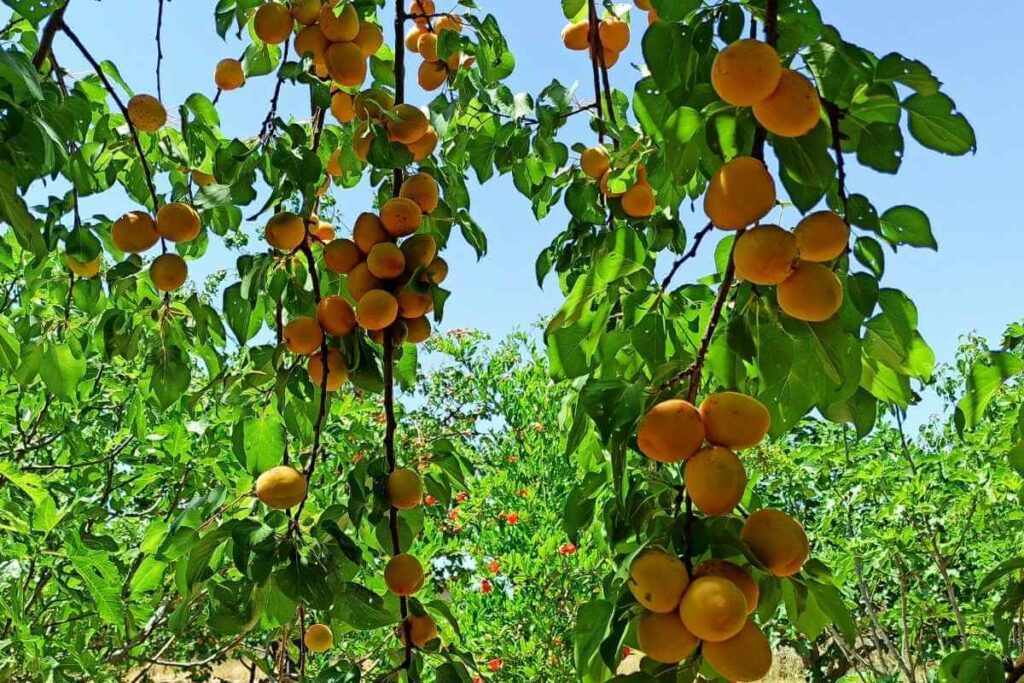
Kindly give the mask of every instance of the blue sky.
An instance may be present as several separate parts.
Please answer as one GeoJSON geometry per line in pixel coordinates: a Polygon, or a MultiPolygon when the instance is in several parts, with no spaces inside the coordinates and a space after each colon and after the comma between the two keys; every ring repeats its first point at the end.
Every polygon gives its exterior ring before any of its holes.
{"type": "MultiPolygon", "coordinates": [[[[881,54],[894,50],[927,63],[977,130],[978,154],[955,159],[921,149],[909,136],[900,175],[884,176],[850,162],[848,187],[871,198],[880,211],[897,204],[914,204],[929,214],[940,251],[906,249],[888,254],[884,284],[905,290],[919,305],[921,329],[941,362],[952,360],[959,335],[975,329],[996,343],[1005,325],[1021,315],[1022,281],[1017,272],[1024,263],[1024,218],[1013,209],[1023,180],[1024,137],[1017,132],[1019,115],[1024,109],[1024,73],[1013,58],[1024,18],[1024,2],[984,3],[984,12],[947,0],[860,0],[856,2],[818,1],[826,21],[839,27],[845,38],[881,54]]],[[[472,192],[473,214],[488,234],[490,253],[479,263],[470,249],[456,237],[447,256],[453,267],[447,285],[453,290],[443,327],[474,327],[498,336],[550,314],[562,301],[553,278],[540,291],[534,280],[534,258],[565,223],[566,213],[559,209],[538,225],[528,204],[505,176],[472,192]]],[[[556,78],[566,84],[580,83],[581,98],[589,98],[589,67],[584,53],[569,53],[558,38],[564,22],[558,0],[478,0],[477,4],[497,17],[519,62],[509,84],[515,91],[537,92],[556,78]]],[[[155,43],[156,0],[72,0],[66,19],[98,59],[112,59],[137,92],[155,92],[155,43]]],[[[171,112],[194,90],[213,95],[213,67],[220,58],[241,54],[241,43],[221,41],[213,29],[213,0],[172,0],[165,7],[163,82],[164,100],[171,112]]],[[[245,137],[256,133],[266,111],[274,78],[266,76],[222,97],[219,107],[227,135],[245,137]]],[[[631,92],[645,14],[634,11],[634,45],[611,73],[612,85],[631,92]]],[[[214,245],[202,261],[192,265],[193,278],[233,265],[235,256],[214,245]]],[[[122,197],[112,195],[86,201],[83,213],[117,215],[131,208],[122,197]]],[[[336,195],[349,220],[368,207],[369,196],[364,187],[336,195]]],[[[77,73],[87,68],[66,39],[58,38],[55,50],[65,68],[77,73]]],[[[284,94],[281,109],[304,115],[306,100],[295,90],[284,94]]],[[[710,268],[710,244],[703,259],[696,260],[685,274],[694,280],[710,268]]],[[[593,138],[580,121],[567,128],[566,142],[593,138]]],[[[410,101],[423,104],[428,98],[411,82],[410,101]]],[[[791,210],[781,220],[789,228],[796,219],[791,210]]],[[[919,420],[935,406],[930,402],[915,417],[919,420]]]]}

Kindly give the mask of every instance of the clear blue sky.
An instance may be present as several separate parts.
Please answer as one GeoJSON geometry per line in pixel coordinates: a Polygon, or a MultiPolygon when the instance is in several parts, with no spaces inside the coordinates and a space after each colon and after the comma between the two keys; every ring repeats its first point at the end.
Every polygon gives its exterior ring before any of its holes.
{"type": "MultiPolygon", "coordinates": [[[[927,63],[977,130],[979,152],[974,156],[955,158],[937,155],[918,146],[909,136],[900,175],[882,175],[850,163],[849,188],[871,198],[880,211],[897,203],[917,205],[930,216],[940,251],[906,249],[895,255],[888,253],[884,284],[904,289],[919,305],[921,327],[941,363],[952,359],[959,335],[975,329],[996,343],[1004,325],[1021,315],[1022,281],[1018,271],[1024,263],[1024,218],[1014,210],[1023,179],[1024,137],[1018,132],[1020,112],[1024,111],[1024,73],[1014,60],[1024,19],[1024,2],[984,2],[984,12],[947,0],[860,0],[856,2],[818,1],[826,22],[838,26],[846,39],[882,54],[894,50],[927,63]]],[[[564,224],[566,213],[557,209],[540,225],[534,220],[527,200],[517,193],[506,176],[472,192],[473,214],[486,229],[491,251],[480,263],[457,236],[450,251],[452,293],[442,328],[474,327],[498,336],[552,312],[562,301],[553,278],[539,291],[534,280],[534,258],[564,224]]],[[[497,17],[519,62],[509,84],[514,90],[535,93],[556,78],[567,84],[580,82],[581,97],[589,97],[589,68],[584,53],[569,53],[560,45],[559,32],[564,23],[558,0],[483,0],[477,3],[497,17]]],[[[113,60],[136,91],[154,92],[156,0],[72,0],[66,19],[98,58],[113,60]]],[[[219,58],[241,54],[241,43],[221,41],[213,29],[213,1],[172,0],[165,8],[163,85],[165,102],[172,113],[193,90],[213,94],[212,71],[219,58]]],[[[255,134],[266,111],[274,78],[265,76],[221,97],[220,110],[227,135],[248,136],[255,134]]],[[[612,72],[613,86],[631,91],[645,14],[634,11],[634,40],[629,55],[612,72]]],[[[193,274],[200,277],[216,269],[233,267],[235,256],[216,246],[200,262],[192,265],[193,274]]],[[[85,214],[102,213],[114,216],[129,208],[120,197],[106,197],[85,203],[85,214]]],[[[368,193],[361,188],[337,196],[349,220],[367,207],[368,193]]],[[[67,39],[58,38],[55,49],[64,66],[74,72],[86,68],[67,39]]],[[[283,98],[283,110],[303,114],[306,100],[294,91],[283,98]]],[[[589,130],[575,122],[566,140],[590,140],[589,130]]],[[[708,271],[710,256],[688,270],[693,279],[708,271]]],[[[411,82],[410,101],[423,104],[427,98],[411,82]]],[[[782,217],[788,227],[795,216],[782,217]]]]}

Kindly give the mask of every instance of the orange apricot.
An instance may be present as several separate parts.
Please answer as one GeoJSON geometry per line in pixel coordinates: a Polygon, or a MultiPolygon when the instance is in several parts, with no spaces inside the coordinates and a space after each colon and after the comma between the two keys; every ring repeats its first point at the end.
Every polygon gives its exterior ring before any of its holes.
{"type": "Polygon", "coordinates": [[[819,263],[800,261],[789,278],[777,286],[776,292],[779,305],[786,314],[796,319],[808,322],[820,322],[830,319],[840,308],[844,299],[842,284],[834,272],[819,263]]]}
{"type": "Polygon", "coordinates": [[[747,477],[743,464],[732,450],[720,446],[708,446],[700,450],[686,462],[684,474],[685,486],[695,506],[708,516],[723,515],[731,513],[742,498],[747,482],[747,477]]]}
{"type": "Polygon", "coordinates": [[[827,262],[839,257],[847,250],[850,236],[850,227],[839,215],[827,210],[813,213],[803,218],[798,224],[794,230],[797,249],[802,260],[814,262],[827,262]]]}
{"type": "Polygon", "coordinates": [[[154,246],[159,239],[155,221],[147,212],[135,211],[125,214],[112,224],[112,240],[116,248],[125,253],[141,253],[154,246]]]}
{"type": "Polygon", "coordinates": [[[782,73],[782,65],[776,50],[766,43],[755,39],[742,39],[733,43],[719,53],[714,60],[711,77],[713,87],[722,100],[735,106],[750,106],[761,102],[775,91],[782,73]]]}
{"type": "Polygon", "coordinates": [[[789,277],[798,259],[797,243],[793,234],[775,225],[759,225],[749,230],[740,236],[736,243],[733,257],[736,275],[741,279],[757,285],[777,285],[789,277]]]}
{"type": "Polygon", "coordinates": [[[768,433],[771,423],[769,412],[761,402],[750,396],[738,392],[724,391],[709,395],[700,405],[700,413],[705,429],[706,438],[710,443],[734,449],[750,448],[760,443],[768,433]]]}
{"type": "Polygon", "coordinates": [[[343,297],[336,295],[330,295],[323,298],[317,306],[317,320],[321,327],[329,334],[337,336],[344,336],[353,331],[356,325],[356,320],[353,308],[343,297]]]}
{"type": "Polygon", "coordinates": [[[777,87],[768,97],[753,105],[754,116],[763,127],[776,135],[789,138],[802,136],[811,131],[821,119],[821,104],[819,96],[812,83],[802,75],[794,71],[786,69],[782,73],[777,87]]]}
{"type": "Polygon", "coordinates": [[[734,230],[745,228],[764,217],[774,207],[776,200],[775,184],[762,161],[751,157],[737,157],[724,164],[710,180],[705,197],[704,206],[705,212],[717,228],[734,230]]]}
{"type": "Polygon", "coordinates": [[[639,423],[637,438],[639,448],[644,455],[656,461],[668,463],[677,462],[690,458],[699,449],[705,438],[705,430],[698,411],[690,402],[679,399],[670,399],[657,404],[650,409],[639,423]]]}

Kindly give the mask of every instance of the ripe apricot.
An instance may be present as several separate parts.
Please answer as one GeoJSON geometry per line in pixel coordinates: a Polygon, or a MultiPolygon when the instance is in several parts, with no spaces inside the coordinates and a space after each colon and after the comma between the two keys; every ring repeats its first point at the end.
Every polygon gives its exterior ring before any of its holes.
{"type": "Polygon", "coordinates": [[[383,44],[384,40],[381,27],[376,24],[366,21],[359,23],[359,29],[357,34],[353,41],[361,50],[365,58],[369,58],[377,52],[383,44]]]}
{"type": "Polygon", "coordinates": [[[630,565],[628,587],[635,599],[648,610],[659,613],[675,612],[689,584],[689,577],[684,563],[677,557],[659,549],[649,548],[637,555],[630,565]]]}
{"type": "Polygon", "coordinates": [[[331,648],[333,644],[333,634],[331,630],[327,625],[321,624],[314,624],[307,629],[302,640],[309,651],[316,653],[321,653],[325,652],[331,648]]]}
{"type": "Polygon", "coordinates": [[[367,72],[367,63],[359,47],[353,43],[332,43],[327,49],[325,55],[325,63],[331,79],[340,85],[347,87],[356,87],[361,85],[365,80],[367,72]]]}
{"type": "Polygon", "coordinates": [[[354,99],[352,95],[343,91],[338,91],[333,94],[331,98],[331,105],[330,107],[332,114],[338,122],[343,124],[351,122],[354,118],[354,111],[353,107],[354,99]]]}
{"type": "Polygon", "coordinates": [[[747,518],[741,532],[741,538],[753,554],[769,573],[779,577],[787,577],[799,572],[809,555],[809,544],[803,527],[795,520],[784,512],[774,509],[763,509],[755,512],[747,518]]]}
{"type": "Polygon", "coordinates": [[[325,166],[325,171],[327,175],[326,184],[329,189],[329,187],[331,178],[339,177],[343,174],[343,170],[341,167],[341,156],[342,150],[339,148],[332,151],[325,166]]]}
{"type": "Polygon", "coordinates": [[[254,15],[254,28],[256,35],[266,44],[279,44],[285,42],[292,33],[294,19],[290,10],[286,5],[274,2],[270,2],[260,6],[254,15]]]}
{"type": "Polygon", "coordinates": [[[581,167],[585,175],[593,179],[598,180],[607,172],[610,167],[610,162],[607,150],[603,147],[598,146],[585,149],[581,155],[581,167]]]}
{"type": "Polygon", "coordinates": [[[426,92],[431,92],[439,88],[446,82],[448,75],[448,70],[446,64],[438,62],[423,61],[418,69],[417,78],[419,86],[426,92]]]}
{"type": "Polygon", "coordinates": [[[694,571],[694,579],[706,576],[717,576],[727,579],[737,586],[745,597],[748,615],[752,613],[757,609],[759,598],[759,586],[748,570],[730,561],[721,559],[712,559],[701,563],[694,571]]]}
{"type": "Polygon", "coordinates": [[[404,319],[421,317],[433,309],[433,300],[430,294],[420,294],[413,291],[407,287],[403,286],[397,290],[395,297],[397,302],[399,315],[404,319]]]}
{"type": "Polygon", "coordinates": [[[375,289],[366,293],[359,299],[356,309],[357,318],[360,326],[369,331],[381,330],[394,323],[398,316],[398,303],[392,293],[379,289],[375,289]]]}
{"type": "Polygon", "coordinates": [[[291,0],[291,8],[292,14],[296,21],[304,25],[308,25],[315,24],[318,20],[322,5],[321,0],[291,0]]]}
{"type": "Polygon", "coordinates": [[[340,13],[336,13],[333,3],[321,7],[318,18],[318,23],[322,31],[330,42],[349,42],[354,40],[359,30],[359,17],[352,3],[346,3],[340,13]]]}
{"type": "Polygon", "coordinates": [[[730,449],[718,446],[710,446],[701,449],[686,463],[684,477],[686,488],[697,508],[708,516],[730,514],[741,499],[746,488],[747,476],[741,460],[730,449]]]}
{"type": "Polygon", "coordinates": [[[647,657],[664,664],[674,664],[687,658],[694,652],[698,644],[698,639],[685,626],[676,612],[660,613],[646,611],[638,618],[636,630],[639,648],[647,657]]]}
{"type": "Polygon", "coordinates": [[[363,162],[367,161],[370,149],[375,138],[372,130],[366,122],[361,122],[355,129],[352,142],[353,146],[353,150],[357,158],[363,162]]]}
{"type": "Polygon", "coordinates": [[[394,107],[394,98],[389,92],[381,88],[370,88],[356,95],[354,99],[354,112],[357,118],[363,121],[380,118],[385,111],[391,111],[394,107]]]}
{"type": "Polygon", "coordinates": [[[193,169],[190,173],[192,182],[201,188],[212,184],[216,184],[216,179],[212,174],[206,173],[197,169],[193,169]]]}
{"type": "Polygon", "coordinates": [[[65,255],[66,262],[70,270],[79,277],[88,279],[97,275],[100,268],[100,259],[98,258],[86,262],[80,261],[69,255],[65,255]]]}
{"type": "Polygon", "coordinates": [[[629,216],[635,218],[646,218],[651,216],[654,212],[656,208],[656,201],[653,189],[650,184],[644,181],[638,181],[624,193],[621,199],[623,211],[629,216]]]}
{"type": "Polygon", "coordinates": [[[586,50],[589,45],[589,39],[590,27],[589,22],[585,22],[571,23],[564,27],[561,34],[563,42],[566,48],[577,51],[586,50]]]}
{"type": "Polygon", "coordinates": [[[334,240],[335,236],[335,229],[333,225],[329,223],[321,221],[317,226],[315,233],[317,240],[326,244],[334,240]]]}
{"type": "Polygon", "coordinates": [[[324,262],[327,269],[336,274],[347,274],[363,260],[363,256],[354,242],[348,239],[334,239],[324,248],[324,262]]]}
{"type": "Polygon", "coordinates": [[[430,126],[421,138],[413,142],[406,145],[407,149],[413,154],[414,160],[418,163],[423,161],[431,155],[437,144],[438,138],[434,128],[430,126]]]}
{"type": "Polygon", "coordinates": [[[197,237],[201,229],[201,222],[198,213],[190,206],[182,202],[176,202],[163,205],[158,211],[156,218],[156,228],[159,235],[174,242],[189,242],[197,237]]]}
{"type": "Polygon", "coordinates": [[[383,283],[369,272],[366,262],[361,262],[354,267],[349,273],[346,279],[346,284],[348,292],[353,299],[358,303],[364,295],[373,290],[379,289],[383,283]]]}
{"type": "MultiPolygon", "coordinates": [[[[414,15],[428,15],[436,13],[436,6],[434,0],[411,0],[409,6],[409,14],[414,15]]],[[[415,16],[417,21],[425,20],[425,18],[419,16],[415,16]]]]}
{"type": "Polygon", "coordinates": [[[637,433],[637,442],[642,453],[655,461],[668,463],[677,462],[690,458],[699,449],[705,438],[705,431],[698,411],[690,402],[679,399],[670,399],[657,404],[650,409],[640,422],[637,433]]]}
{"type": "Polygon", "coordinates": [[[398,197],[388,200],[381,209],[380,221],[387,233],[393,237],[401,237],[412,234],[420,227],[422,220],[422,210],[416,202],[406,197],[398,197]]]}
{"type": "Polygon", "coordinates": [[[375,214],[368,212],[363,212],[356,219],[353,230],[353,239],[360,251],[364,254],[369,254],[371,250],[375,245],[388,240],[389,236],[380,220],[375,214]]]}
{"type": "Polygon", "coordinates": [[[717,54],[713,64],[711,78],[713,87],[722,100],[735,106],[750,106],[762,101],[774,92],[779,82],[782,72],[782,66],[778,55],[774,48],[766,43],[755,39],[742,39],[733,43],[717,54]]]}
{"type": "Polygon", "coordinates": [[[453,14],[447,14],[435,20],[434,27],[434,32],[440,35],[443,31],[448,30],[457,33],[462,33],[463,29],[463,22],[460,16],[453,14]]]}
{"type": "Polygon", "coordinates": [[[321,327],[329,334],[336,336],[345,336],[354,330],[356,322],[354,310],[347,300],[337,295],[329,295],[321,300],[317,307],[317,319],[321,327]]]}
{"type": "Polygon", "coordinates": [[[839,216],[833,212],[826,210],[810,214],[802,219],[794,230],[796,245],[800,256],[804,261],[819,262],[830,261],[842,255],[847,250],[850,234],[850,229],[847,223],[839,216]]]}
{"type": "Polygon", "coordinates": [[[819,122],[821,115],[821,105],[819,96],[812,83],[799,73],[786,69],[782,73],[776,88],[767,98],[753,105],[753,113],[758,122],[767,130],[781,137],[799,137],[811,131],[819,122]]]}
{"type": "MultiPolygon", "coordinates": [[[[327,392],[337,391],[348,379],[348,363],[339,349],[329,348],[327,356],[327,373],[326,388],[327,392]]],[[[324,370],[322,354],[318,352],[311,355],[307,365],[307,372],[310,382],[317,387],[323,386],[324,378],[324,370]]]]}
{"type": "Polygon", "coordinates": [[[436,257],[426,269],[426,274],[429,281],[435,284],[441,284],[447,278],[449,271],[449,267],[446,261],[441,257],[436,257]]]}
{"type": "Polygon", "coordinates": [[[741,235],[736,244],[733,257],[736,275],[743,280],[759,285],[775,285],[785,280],[791,275],[798,256],[796,240],[793,234],[775,225],[759,225],[741,235]]]}
{"type": "Polygon", "coordinates": [[[323,331],[317,321],[313,317],[301,316],[293,319],[283,328],[282,337],[291,352],[300,355],[310,355],[318,351],[323,343],[323,331]]]}
{"type": "Polygon", "coordinates": [[[239,60],[231,58],[227,58],[219,61],[215,68],[214,80],[218,88],[223,91],[231,91],[242,87],[245,81],[245,77],[242,64],[239,60]]]}
{"type": "Polygon", "coordinates": [[[403,319],[407,330],[406,342],[413,344],[419,344],[427,340],[431,333],[431,324],[426,316],[419,316],[421,317],[403,319]]]}
{"type": "Polygon", "coordinates": [[[372,248],[367,258],[367,266],[372,275],[380,279],[393,279],[399,277],[405,270],[405,256],[401,249],[393,242],[381,242],[372,248]]]}
{"type": "Polygon", "coordinates": [[[307,483],[304,475],[290,465],[280,465],[264,471],[257,479],[255,485],[255,491],[258,498],[269,507],[280,510],[291,508],[301,503],[307,492],[307,483]]]}
{"type": "Polygon", "coordinates": [[[411,199],[420,207],[423,213],[430,214],[437,208],[439,201],[439,188],[435,179],[427,173],[420,172],[407,178],[402,184],[400,191],[400,197],[411,199]]]}
{"type": "Polygon", "coordinates": [[[740,449],[752,447],[760,443],[766,436],[771,424],[770,416],[765,406],[755,398],[738,392],[723,391],[710,395],[700,404],[700,413],[705,429],[706,439],[711,443],[733,449],[740,449]]]}
{"type": "Polygon", "coordinates": [[[294,47],[297,55],[301,57],[310,56],[314,64],[319,65],[326,65],[326,53],[330,43],[318,25],[314,24],[301,29],[294,39],[294,47]]]}
{"type": "Polygon", "coordinates": [[[422,57],[425,61],[434,62],[438,61],[437,48],[437,43],[438,39],[435,33],[425,32],[419,37],[416,50],[422,57]]]}
{"type": "Polygon", "coordinates": [[[405,36],[405,42],[406,50],[413,53],[418,53],[418,44],[420,37],[428,31],[425,28],[415,23],[407,32],[405,36]]]}
{"type": "Polygon", "coordinates": [[[679,613],[683,623],[691,633],[701,640],[715,642],[728,639],[740,632],[747,620],[747,607],[744,595],[737,586],[727,579],[717,576],[706,576],[693,580],[680,602],[679,613]]]}
{"type": "Polygon", "coordinates": [[[269,245],[276,249],[283,251],[292,251],[301,244],[306,234],[305,224],[302,218],[292,212],[280,212],[270,219],[265,228],[265,237],[269,245]]]}
{"type": "Polygon", "coordinates": [[[155,258],[150,267],[150,276],[153,283],[159,291],[168,292],[176,290],[182,286],[187,278],[187,265],[183,258],[177,254],[171,253],[165,253],[155,258]]]}
{"type": "Polygon", "coordinates": [[[772,652],[770,644],[762,632],[753,622],[748,620],[739,633],[724,641],[704,643],[702,653],[708,664],[721,676],[730,681],[745,682],[759,681],[768,675],[772,664],[772,652]]]}
{"type": "MultiPolygon", "coordinates": [[[[620,53],[607,47],[603,47],[599,61],[599,64],[608,69],[612,68],[617,62],[620,56],[620,53]]],[[[595,49],[591,49],[590,54],[592,59],[596,58],[597,53],[595,49]]]]}
{"type": "Polygon", "coordinates": [[[401,510],[413,509],[419,505],[423,496],[423,485],[421,479],[412,469],[399,468],[390,474],[387,481],[387,493],[392,506],[401,510]]]}
{"type": "Polygon", "coordinates": [[[644,11],[650,11],[653,9],[650,0],[634,0],[634,3],[637,8],[644,11]]]}
{"type": "Polygon", "coordinates": [[[797,264],[792,275],[786,280],[778,285],[776,291],[779,304],[784,312],[794,318],[808,322],[820,322],[830,319],[842,305],[844,295],[842,285],[838,277],[826,267],[818,263],[802,261],[797,264]]]}
{"type": "Polygon", "coordinates": [[[384,569],[384,578],[389,591],[398,596],[409,596],[414,594],[422,588],[424,581],[424,573],[420,562],[414,557],[405,553],[393,556],[384,569]]]}
{"type": "Polygon", "coordinates": [[[429,123],[426,115],[422,110],[415,106],[407,104],[400,104],[394,107],[393,112],[396,118],[387,120],[387,129],[391,140],[404,144],[416,141],[426,133],[429,123]]]}
{"type": "Polygon", "coordinates": [[[159,238],[155,222],[149,214],[141,211],[133,211],[125,214],[112,225],[112,240],[116,248],[125,253],[142,253],[155,245],[159,238]]]}
{"type": "Polygon", "coordinates": [[[166,123],[167,117],[166,109],[158,99],[150,95],[140,94],[132,97],[128,102],[126,107],[129,121],[139,130],[152,133],[158,130],[166,123]]]}
{"type": "Polygon", "coordinates": [[[432,235],[423,233],[413,235],[404,241],[401,246],[401,250],[405,257],[405,269],[410,272],[421,267],[427,267],[435,258],[437,251],[436,243],[432,235]]]}
{"type": "Polygon", "coordinates": [[[437,625],[436,621],[429,615],[421,615],[410,614],[405,621],[408,626],[400,628],[400,637],[404,643],[406,628],[407,628],[410,638],[414,647],[422,649],[429,643],[439,637],[437,625]]]}
{"type": "Polygon", "coordinates": [[[618,53],[622,52],[628,46],[630,39],[630,29],[627,23],[616,17],[610,17],[600,22],[599,27],[599,36],[603,47],[618,53]]]}
{"type": "Polygon", "coordinates": [[[762,161],[751,157],[737,157],[723,165],[710,181],[705,196],[704,211],[717,228],[734,230],[744,228],[761,219],[774,207],[776,200],[775,184],[762,161]]]}

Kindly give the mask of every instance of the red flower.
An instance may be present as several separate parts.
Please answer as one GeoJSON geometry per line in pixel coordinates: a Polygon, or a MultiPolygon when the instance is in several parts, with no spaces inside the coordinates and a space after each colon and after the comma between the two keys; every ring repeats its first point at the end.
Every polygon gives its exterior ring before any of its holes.
{"type": "Polygon", "coordinates": [[[425,496],[424,501],[427,506],[433,506],[437,504],[437,499],[433,496],[429,494],[425,496]]]}
{"type": "Polygon", "coordinates": [[[493,587],[490,581],[486,578],[481,580],[480,587],[482,594],[489,594],[493,591],[493,587]]]}
{"type": "Polygon", "coordinates": [[[560,546],[559,551],[562,556],[568,556],[575,555],[577,551],[577,547],[574,543],[570,542],[566,542],[560,546]]]}
{"type": "Polygon", "coordinates": [[[472,679],[472,683],[484,683],[484,680],[479,676],[474,676],[472,679]]]}
{"type": "Polygon", "coordinates": [[[453,509],[448,512],[448,517],[452,522],[457,521],[458,517],[458,509],[453,509]]]}
{"type": "Polygon", "coordinates": [[[462,491],[456,494],[456,502],[461,503],[468,499],[469,495],[467,492],[462,491]]]}
{"type": "Polygon", "coordinates": [[[500,658],[492,658],[488,663],[488,667],[491,672],[496,672],[502,669],[503,663],[500,658]]]}
{"type": "Polygon", "coordinates": [[[500,564],[498,560],[494,559],[489,562],[488,567],[491,573],[495,574],[499,573],[500,569],[500,564]]]}
{"type": "Polygon", "coordinates": [[[628,646],[624,646],[622,649],[622,657],[625,658],[630,656],[633,652],[632,648],[628,646]]]}
{"type": "Polygon", "coordinates": [[[506,522],[510,525],[516,525],[519,520],[519,515],[515,512],[511,512],[506,514],[504,518],[506,522]]]}
{"type": "Polygon", "coordinates": [[[515,455],[509,455],[508,458],[508,462],[513,464],[517,462],[519,458],[515,455]]]}
{"type": "Polygon", "coordinates": [[[529,490],[525,488],[523,488],[518,491],[517,495],[521,498],[527,498],[529,495],[529,490]]]}

